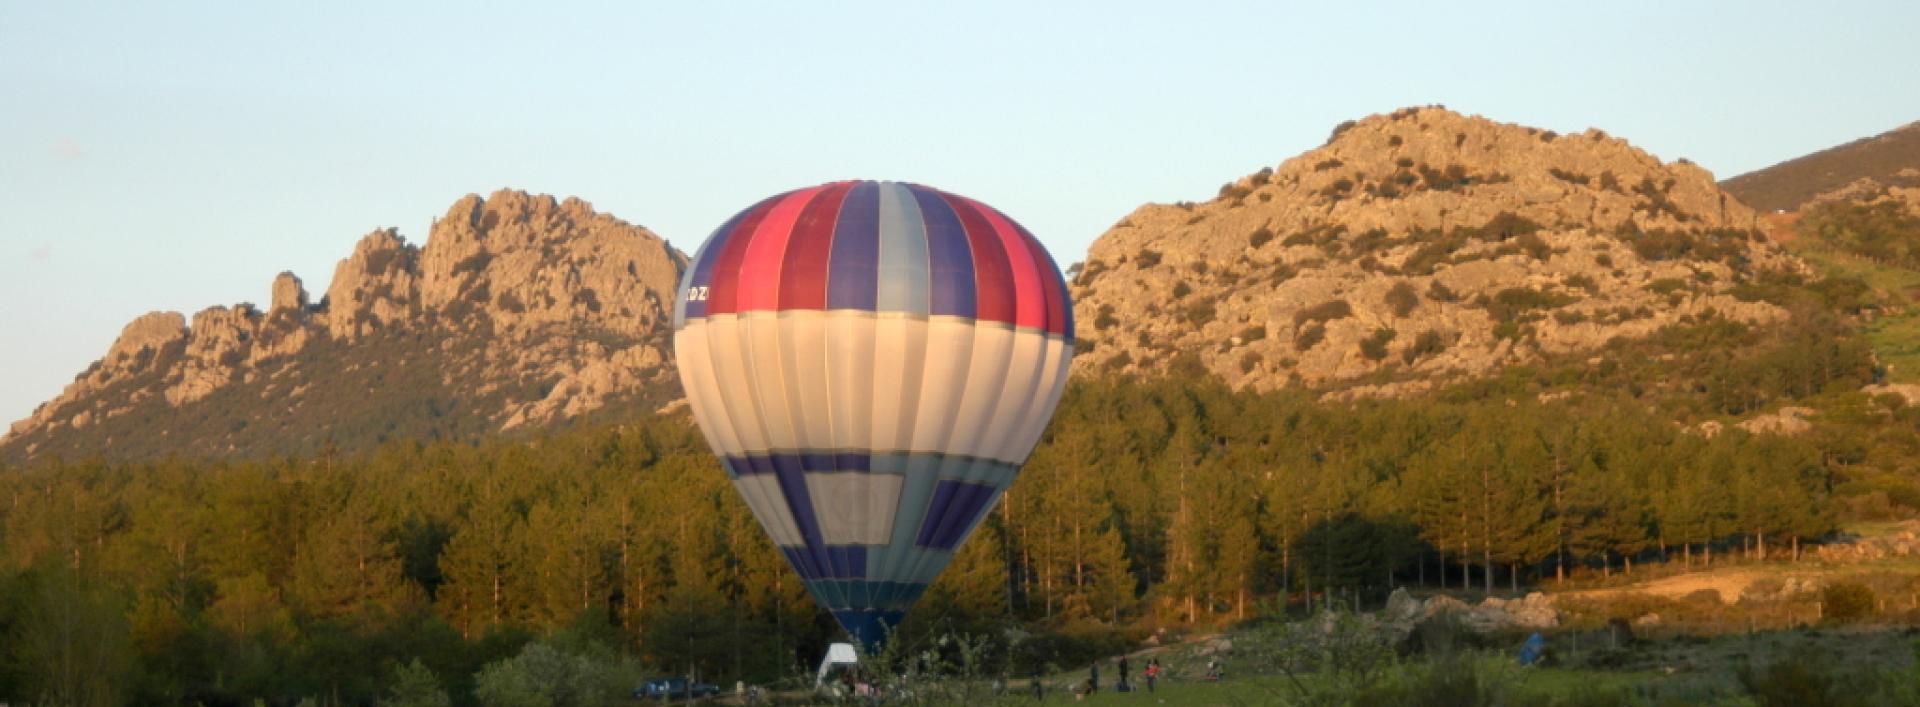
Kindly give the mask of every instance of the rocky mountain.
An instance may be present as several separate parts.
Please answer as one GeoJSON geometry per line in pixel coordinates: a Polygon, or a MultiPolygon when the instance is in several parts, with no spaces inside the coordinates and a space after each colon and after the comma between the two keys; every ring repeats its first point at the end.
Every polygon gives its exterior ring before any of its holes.
{"type": "Polygon", "coordinates": [[[394,229],[374,230],[358,242],[316,304],[292,272],[274,279],[270,305],[214,306],[196,313],[154,312],[131,321],[104,356],[0,440],[0,461],[44,456],[128,458],[173,453],[210,456],[312,451],[331,445],[355,447],[397,436],[462,439],[515,428],[561,423],[596,411],[655,407],[679,394],[668,359],[673,290],[687,258],[651,231],[594,210],[584,201],[502,190],[484,198],[469,194],[433,223],[424,247],[411,244],[394,229]]]}
{"type": "Polygon", "coordinates": [[[1754,212],[1721,190],[1707,171],[1684,160],[1669,164],[1595,129],[1569,136],[1433,108],[1406,109],[1340,125],[1325,146],[1224,185],[1211,202],[1142,206],[1099,237],[1072,276],[1081,349],[1075,371],[1157,371],[1187,357],[1235,385],[1267,389],[1299,383],[1358,395],[1412,392],[1541,357],[1599,348],[1617,338],[1643,337],[1669,324],[1721,318],[1752,323],[1778,321],[1785,312],[1772,304],[1737,295],[1739,286],[1761,272],[1799,272],[1805,267],[1759,233],[1754,212]]]}
{"type": "Polygon", "coordinates": [[[1887,132],[1810,154],[1725,180],[1721,186],[1745,203],[1763,212],[1797,211],[1820,195],[1859,186],[1862,180],[1885,187],[1905,180],[1900,175],[1903,170],[1920,170],[1920,121],[1887,132]]]}

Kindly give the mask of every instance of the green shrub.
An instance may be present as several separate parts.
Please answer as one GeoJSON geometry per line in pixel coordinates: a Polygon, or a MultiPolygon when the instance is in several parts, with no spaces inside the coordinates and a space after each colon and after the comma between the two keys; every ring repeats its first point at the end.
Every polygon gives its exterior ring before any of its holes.
{"type": "Polygon", "coordinates": [[[1505,322],[1517,321],[1526,312],[1544,309],[1554,309],[1579,301],[1576,297],[1560,293],[1546,292],[1529,288],[1518,287],[1503,289],[1483,304],[1494,321],[1505,322]]]}
{"type": "Polygon", "coordinates": [[[1591,277],[1584,274],[1574,274],[1563,279],[1562,284],[1567,287],[1580,289],[1592,294],[1598,294],[1599,290],[1599,284],[1591,277]]]}
{"type": "Polygon", "coordinates": [[[1319,195],[1337,200],[1346,196],[1354,189],[1355,183],[1350,179],[1343,177],[1331,183],[1320,190],[1319,195]]]}
{"type": "Polygon", "coordinates": [[[1444,352],[1447,346],[1443,336],[1438,331],[1428,330],[1420,333],[1402,355],[1403,362],[1410,365],[1419,359],[1432,356],[1444,352]]]}
{"type": "Polygon", "coordinates": [[[1540,231],[1543,227],[1539,224],[1511,212],[1503,211],[1496,215],[1479,229],[1482,237],[1491,240],[1503,241],[1540,231]]]}
{"type": "Polygon", "coordinates": [[[1378,361],[1384,359],[1387,355],[1388,351],[1387,347],[1396,336],[1396,332],[1389,328],[1381,328],[1376,330],[1369,336],[1360,342],[1360,348],[1363,355],[1370,360],[1378,361]]]}
{"type": "Polygon", "coordinates": [[[1211,322],[1216,316],[1215,304],[1209,300],[1201,300],[1188,305],[1182,312],[1187,321],[1196,327],[1211,322]]]}
{"type": "Polygon", "coordinates": [[[1414,310],[1419,304],[1419,296],[1410,283],[1402,279],[1394,285],[1386,294],[1385,299],[1395,316],[1404,318],[1414,310]]]}
{"type": "Polygon", "coordinates": [[[1305,351],[1310,349],[1325,338],[1325,328],[1323,324],[1316,321],[1306,325],[1299,330],[1293,342],[1294,348],[1298,351],[1305,351]]]}
{"type": "Polygon", "coordinates": [[[1872,589],[1866,585],[1855,582],[1835,582],[1825,587],[1821,592],[1822,618],[1831,623],[1853,623],[1872,616],[1876,610],[1877,599],[1872,589]]]}
{"type": "Polygon", "coordinates": [[[1352,307],[1344,300],[1332,300],[1297,311],[1294,316],[1294,323],[1298,325],[1307,322],[1323,323],[1329,321],[1347,318],[1352,315],[1352,307]]]}

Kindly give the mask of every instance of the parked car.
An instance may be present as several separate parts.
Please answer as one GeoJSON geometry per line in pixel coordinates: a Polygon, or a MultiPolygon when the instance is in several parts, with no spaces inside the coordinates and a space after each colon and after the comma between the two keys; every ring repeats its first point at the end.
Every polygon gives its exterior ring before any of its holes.
{"type": "Polygon", "coordinates": [[[694,683],[690,685],[688,679],[677,677],[664,677],[651,680],[634,689],[634,698],[646,700],[686,700],[712,697],[719,694],[720,688],[716,685],[704,683],[694,683]]]}

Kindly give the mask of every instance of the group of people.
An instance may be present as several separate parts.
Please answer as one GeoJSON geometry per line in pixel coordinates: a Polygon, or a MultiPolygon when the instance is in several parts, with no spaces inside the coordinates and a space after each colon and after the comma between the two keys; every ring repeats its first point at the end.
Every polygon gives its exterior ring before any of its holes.
{"type": "MultiPolygon", "coordinates": [[[[1090,664],[1088,677],[1075,692],[1078,699],[1098,693],[1100,687],[1100,662],[1090,664]]],[[[1117,692],[1131,692],[1136,689],[1130,681],[1130,663],[1128,657],[1122,655],[1117,662],[1118,680],[1114,687],[1117,692]]],[[[1154,692],[1158,681],[1162,674],[1162,668],[1157,658],[1151,658],[1142,673],[1148,692],[1154,692]]],[[[1033,681],[1036,699],[1044,699],[1044,689],[1042,675],[1036,670],[1033,681]]]]}

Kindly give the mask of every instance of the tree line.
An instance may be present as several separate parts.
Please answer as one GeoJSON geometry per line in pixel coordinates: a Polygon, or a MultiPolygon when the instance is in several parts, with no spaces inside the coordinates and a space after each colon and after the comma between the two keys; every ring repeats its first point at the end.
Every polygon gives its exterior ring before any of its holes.
{"type": "MultiPolygon", "coordinates": [[[[1857,289],[1792,284],[1794,320],[1764,331],[1709,317],[1575,358],[1546,360],[1414,398],[1338,400],[1319,390],[1237,391],[1177,361],[1166,377],[1078,377],[1018,480],[912,614],[902,636],[1020,630],[1028,637],[1011,662],[1073,664],[1160,626],[1215,624],[1255,616],[1265,608],[1413,585],[1513,592],[1579,573],[1631,572],[1636,562],[1718,563],[1729,554],[1786,560],[1848,519],[1910,515],[1920,504],[1913,477],[1920,453],[1920,408],[1857,391],[1879,375],[1869,351],[1832,306],[1806,307],[1806,295],[1858,297],[1857,289]],[[1789,402],[1819,409],[1811,430],[1795,435],[1747,433],[1731,420],[1789,402]]],[[[684,414],[464,442],[395,441],[370,450],[263,459],[45,462],[0,472],[0,631],[0,697],[72,704],[292,701],[370,705],[403,673],[410,684],[439,683],[457,704],[483,703],[481,677],[540,660],[550,643],[590,644],[648,671],[760,682],[800,673],[837,634],[757,524],[684,414]]]]}

